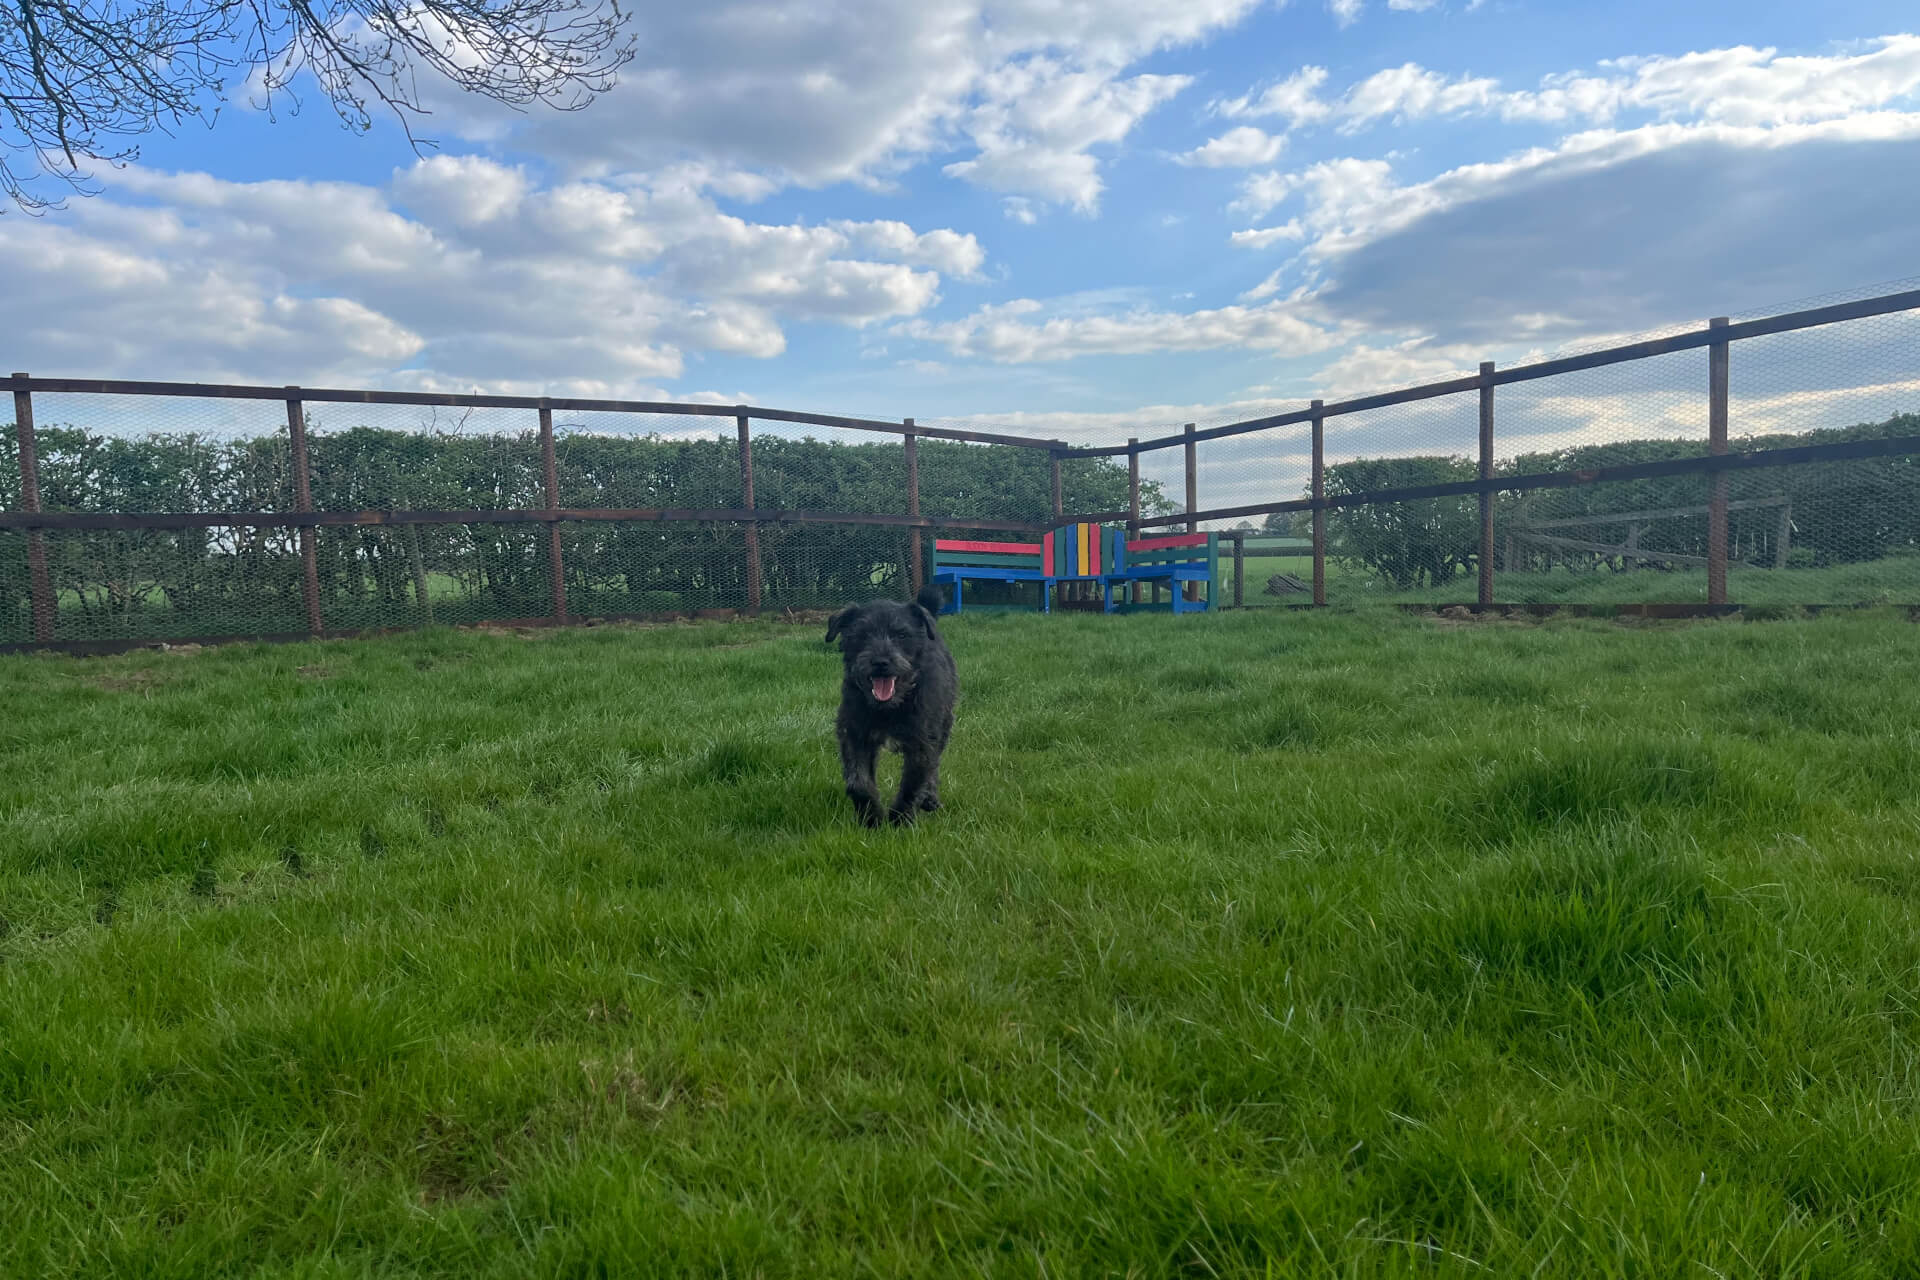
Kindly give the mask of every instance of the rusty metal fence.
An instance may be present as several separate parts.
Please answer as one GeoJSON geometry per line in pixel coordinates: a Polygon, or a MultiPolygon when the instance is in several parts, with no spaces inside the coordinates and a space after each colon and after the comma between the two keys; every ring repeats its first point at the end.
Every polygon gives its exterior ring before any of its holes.
{"type": "Polygon", "coordinates": [[[162,641],[339,634],[434,623],[535,623],[813,610],[918,589],[931,535],[949,531],[1001,537],[1039,532],[1070,518],[1128,522],[1135,530],[1218,529],[1233,548],[1219,606],[1385,601],[1497,605],[1646,603],[1715,609],[1737,604],[1920,603],[1920,288],[1741,318],[1418,386],[1088,447],[1005,432],[734,406],[11,377],[14,426],[0,435],[0,647],[101,650],[162,641]]]}

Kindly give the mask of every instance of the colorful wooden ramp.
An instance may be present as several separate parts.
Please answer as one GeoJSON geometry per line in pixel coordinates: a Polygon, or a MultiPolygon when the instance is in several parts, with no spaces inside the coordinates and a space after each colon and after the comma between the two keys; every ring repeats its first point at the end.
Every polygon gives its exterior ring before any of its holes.
{"type": "MultiPolygon", "coordinates": [[[[965,608],[965,584],[972,580],[1008,583],[1037,582],[1039,611],[1050,612],[1053,585],[1060,581],[1101,581],[1123,533],[1089,521],[1062,526],[1043,535],[1036,541],[990,541],[937,538],[933,544],[931,581],[953,587],[952,597],[942,612],[959,613],[965,608]]],[[[1007,608],[1020,606],[974,606],[978,608],[1007,608]]]]}
{"type": "Polygon", "coordinates": [[[1176,614],[1202,612],[1213,606],[1213,598],[1220,582],[1218,533],[1194,533],[1122,539],[1118,565],[1104,576],[1106,612],[1167,610],[1176,614]],[[1129,602],[1123,598],[1129,585],[1164,583],[1169,587],[1169,603],[1129,602]],[[1205,598],[1200,598],[1200,584],[1204,584],[1205,598]],[[1116,588],[1120,589],[1122,598],[1116,601],[1116,588]],[[1195,598],[1188,599],[1190,587],[1195,598]]]}
{"type": "MultiPolygon", "coordinates": [[[[952,586],[952,597],[942,610],[952,615],[964,611],[966,582],[1037,583],[1039,611],[1050,612],[1053,585],[1062,582],[1093,582],[1101,584],[1104,610],[1112,612],[1159,609],[1182,613],[1207,611],[1219,576],[1218,534],[1207,533],[1128,538],[1125,529],[1083,521],[1054,529],[1035,541],[936,539],[933,544],[931,582],[952,586]],[[1115,600],[1116,586],[1169,583],[1172,599],[1169,604],[1133,604],[1115,600]],[[1203,582],[1206,598],[1185,599],[1190,587],[1197,596],[1203,582]]],[[[974,606],[978,608],[1021,608],[1007,605],[974,606]]]]}

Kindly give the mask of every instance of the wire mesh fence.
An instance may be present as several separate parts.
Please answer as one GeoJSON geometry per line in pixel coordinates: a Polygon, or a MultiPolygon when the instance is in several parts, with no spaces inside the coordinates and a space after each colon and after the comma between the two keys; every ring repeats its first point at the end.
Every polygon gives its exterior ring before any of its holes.
{"type": "MultiPolygon", "coordinates": [[[[1647,599],[1649,591],[1665,602],[1705,604],[1708,598],[1705,570],[1711,477],[1698,473],[1501,493],[1495,499],[1495,598],[1510,603],[1616,603],[1647,599]]],[[[1686,350],[1497,388],[1495,396],[1496,446],[1495,475],[1523,476],[1581,471],[1706,456],[1710,446],[1709,354],[1703,350],[1686,350]]]]}
{"type": "MultiPolygon", "coordinates": [[[[1725,384],[1716,397],[1712,332],[1678,327],[1626,340],[1632,358],[1580,365],[1598,346],[1556,354],[1567,367],[1491,379],[1490,538],[1481,529],[1478,378],[1467,373],[1458,391],[1349,412],[1340,404],[1325,419],[1325,586],[1327,602],[1562,604],[1880,603],[1920,601],[1920,413],[1920,313],[1913,293],[1866,298],[1866,315],[1784,317],[1782,332],[1728,333],[1725,384]],[[1724,425],[1723,448],[1739,462],[1795,463],[1710,470],[1716,403],[1724,425]],[[1711,580],[1716,563],[1727,576],[1720,596],[1711,580]],[[1871,456],[1835,456],[1850,443],[1871,456]],[[1812,450],[1804,463],[1781,450],[1812,450]],[[1447,490],[1414,498],[1403,490],[1447,490]]],[[[1296,501],[1312,493],[1311,427],[1296,410],[1284,424],[1201,442],[1197,474],[1201,525],[1223,531],[1241,546],[1238,587],[1246,605],[1301,603],[1310,597],[1312,515],[1305,510],[1245,513],[1234,508],[1296,501]]],[[[1184,483],[1180,443],[1170,443],[1141,459],[1142,471],[1184,483]]],[[[1823,306],[1861,301],[1848,295],[1816,300],[1823,306]]]]}
{"type": "MultiPolygon", "coordinates": [[[[1091,516],[1118,523],[1137,510],[1141,533],[1182,533],[1190,521],[1221,536],[1218,581],[1183,589],[1214,607],[1307,604],[1318,572],[1327,603],[1920,603],[1920,290],[1707,329],[1674,329],[1609,350],[1564,352],[1548,362],[1325,407],[1318,464],[1309,409],[1236,423],[1197,422],[1191,443],[1177,424],[1126,424],[1096,454],[973,421],[900,423],[734,408],[345,393],[12,379],[16,421],[0,437],[0,644],[98,644],[514,620],[813,610],[912,591],[929,570],[935,536],[995,541],[1091,516]],[[1317,480],[1327,503],[1308,512],[1317,480]]],[[[1035,604],[1033,584],[982,584],[969,602],[1035,604]]],[[[1058,599],[1094,604],[1099,592],[1079,586],[1058,599]]]]}

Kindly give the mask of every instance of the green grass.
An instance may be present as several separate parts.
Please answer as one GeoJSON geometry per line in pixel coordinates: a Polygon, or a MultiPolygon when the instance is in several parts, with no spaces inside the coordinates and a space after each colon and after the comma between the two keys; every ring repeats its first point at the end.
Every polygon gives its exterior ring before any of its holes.
{"type": "Polygon", "coordinates": [[[1444,627],[1394,614],[985,617],[949,623],[966,690],[938,817],[912,832],[859,830],[840,792],[830,728],[838,665],[814,630],[752,624],[500,634],[440,632],[354,643],[0,661],[0,1270],[11,1275],[943,1275],[1894,1276],[1920,1273],[1920,730],[1920,631],[1888,617],[1656,626],[1579,621],[1444,627]]]}
{"type": "MultiPolygon", "coordinates": [[[[1816,568],[1760,569],[1734,566],[1729,576],[1729,598],[1738,604],[1787,605],[1920,604],[1920,556],[1895,554],[1878,560],[1816,568]]],[[[1575,572],[1562,569],[1551,573],[1496,573],[1494,598],[1501,603],[1703,603],[1708,599],[1705,569],[1623,572],[1575,572]]],[[[1474,600],[1477,580],[1471,571],[1443,586],[1398,590],[1359,567],[1332,558],[1327,562],[1328,603],[1460,603],[1474,600]]],[[[1281,572],[1311,584],[1311,558],[1246,557],[1244,601],[1248,607],[1299,604],[1310,598],[1297,593],[1277,597],[1264,594],[1268,579],[1281,572]]],[[[1223,556],[1224,591],[1230,596],[1232,585],[1230,561],[1223,556]]]]}

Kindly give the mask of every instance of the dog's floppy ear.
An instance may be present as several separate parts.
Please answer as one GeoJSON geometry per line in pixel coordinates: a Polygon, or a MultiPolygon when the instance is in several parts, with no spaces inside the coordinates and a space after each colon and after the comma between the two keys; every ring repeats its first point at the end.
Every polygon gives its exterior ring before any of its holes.
{"type": "Polygon", "coordinates": [[[829,644],[833,643],[855,611],[855,607],[849,606],[838,611],[829,618],[823,643],[829,644]]]}
{"type": "Polygon", "coordinates": [[[913,602],[918,617],[923,628],[930,638],[935,635],[935,617],[939,612],[943,604],[941,594],[937,586],[929,582],[920,591],[913,602]]]}

